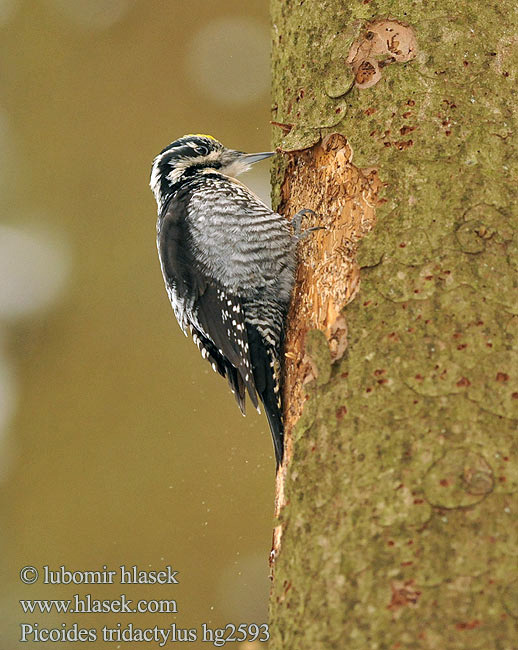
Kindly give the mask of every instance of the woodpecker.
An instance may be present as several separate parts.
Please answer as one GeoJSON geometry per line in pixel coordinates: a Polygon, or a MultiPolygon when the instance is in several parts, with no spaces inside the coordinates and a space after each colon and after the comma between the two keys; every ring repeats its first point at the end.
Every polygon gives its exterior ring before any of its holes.
{"type": "Polygon", "coordinates": [[[249,154],[227,148],[211,136],[198,134],[183,136],[164,148],[155,158],[152,166],[150,184],[158,204],[157,244],[161,268],[167,292],[178,323],[186,335],[191,334],[203,357],[211,363],[213,369],[227,379],[241,412],[245,414],[245,393],[259,411],[259,400],[263,404],[272,434],[277,468],[282,464],[284,440],[281,387],[281,374],[284,327],[294,282],[297,236],[286,219],[269,208],[235,177],[257,162],[271,156],[276,152],[249,154]]]}

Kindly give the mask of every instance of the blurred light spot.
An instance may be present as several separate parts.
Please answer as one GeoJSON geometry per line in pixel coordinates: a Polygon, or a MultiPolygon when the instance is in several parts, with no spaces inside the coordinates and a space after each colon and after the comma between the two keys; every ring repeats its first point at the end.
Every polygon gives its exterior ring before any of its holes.
{"type": "Polygon", "coordinates": [[[7,226],[0,226],[0,320],[11,320],[30,315],[43,309],[55,301],[64,289],[70,265],[69,261],[70,257],[68,247],[62,242],[47,232],[36,228],[18,228],[7,226]]]}
{"type": "Polygon", "coordinates": [[[1,346],[0,340],[0,483],[6,480],[13,456],[12,443],[6,435],[8,426],[14,413],[16,405],[18,392],[16,380],[12,366],[6,354],[1,346]]]}
{"type": "Polygon", "coordinates": [[[268,621],[268,597],[270,585],[268,577],[269,570],[267,560],[263,554],[256,554],[240,558],[225,569],[219,581],[218,588],[218,604],[229,620],[252,621],[258,624],[268,621]]]}
{"type": "Polygon", "coordinates": [[[19,0],[0,0],[0,26],[4,25],[11,19],[15,12],[18,8],[20,3],[19,0]]]}
{"type": "Polygon", "coordinates": [[[135,4],[135,0],[51,0],[72,20],[83,27],[95,29],[105,29],[120,21],[131,8],[135,4]]]}
{"type": "Polygon", "coordinates": [[[188,74],[193,83],[212,99],[226,105],[241,105],[254,101],[266,92],[269,86],[269,58],[270,42],[268,29],[263,24],[248,18],[226,17],[211,21],[196,33],[188,46],[186,64],[188,74]]]}

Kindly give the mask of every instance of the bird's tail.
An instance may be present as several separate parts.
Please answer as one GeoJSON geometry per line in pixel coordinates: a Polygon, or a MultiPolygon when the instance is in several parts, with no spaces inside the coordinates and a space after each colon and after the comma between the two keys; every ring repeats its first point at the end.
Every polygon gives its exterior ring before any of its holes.
{"type": "Polygon", "coordinates": [[[275,453],[277,470],[282,463],[284,448],[284,428],[282,416],[281,383],[281,370],[277,350],[266,342],[255,327],[248,326],[248,339],[251,355],[255,389],[264,407],[271,431],[275,453]]]}
{"type": "Polygon", "coordinates": [[[267,361],[265,371],[265,384],[263,390],[260,391],[260,396],[264,406],[272,435],[275,453],[277,470],[282,463],[284,451],[284,428],[282,416],[283,414],[281,394],[281,373],[280,364],[273,348],[267,348],[267,361]]]}
{"type": "Polygon", "coordinates": [[[273,441],[276,461],[276,470],[282,464],[284,452],[284,428],[281,411],[277,399],[277,395],[272,392],[272,394],[261,395],[271,432],[273,441]],[[274,399],[271,399],[272,395],[274,399]]]}

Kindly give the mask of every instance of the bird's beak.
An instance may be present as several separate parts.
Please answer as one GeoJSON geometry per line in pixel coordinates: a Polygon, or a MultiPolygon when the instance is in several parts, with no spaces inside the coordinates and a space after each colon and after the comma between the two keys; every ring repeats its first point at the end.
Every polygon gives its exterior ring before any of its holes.
{"type": "Polygon", "coordinates": [[[244,154],[240,159],[247,164],[252,164],[275,155],[276,152],[262,152],[260,153],[248,154],[244,154]]]}

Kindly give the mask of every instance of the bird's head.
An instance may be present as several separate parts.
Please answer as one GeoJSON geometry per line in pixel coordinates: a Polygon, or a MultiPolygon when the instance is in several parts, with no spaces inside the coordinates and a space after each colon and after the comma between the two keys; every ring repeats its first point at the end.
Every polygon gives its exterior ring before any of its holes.
{"type": "Polygon", "coordinates": [[[266,152],[250,154],[227,148],[212,136],[201,134],[193,134],[183,136],[169,145],[158,154],[154,160],[151,171],[150,186],[154,193],[159,206],[163,205],[167,199],[186,180],[193,175],[199,173],[216,172],[233,177],[249,169],[252,164],[273,155],[276,152],[266,152]]]}

